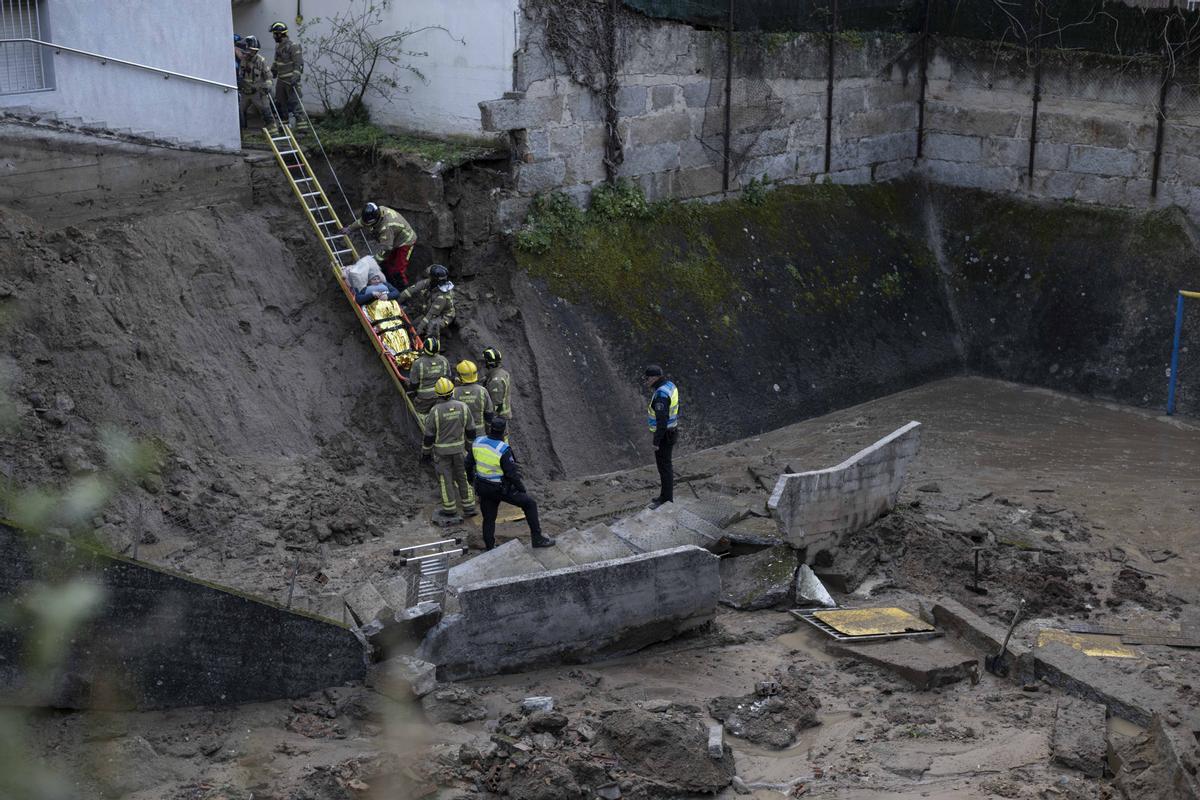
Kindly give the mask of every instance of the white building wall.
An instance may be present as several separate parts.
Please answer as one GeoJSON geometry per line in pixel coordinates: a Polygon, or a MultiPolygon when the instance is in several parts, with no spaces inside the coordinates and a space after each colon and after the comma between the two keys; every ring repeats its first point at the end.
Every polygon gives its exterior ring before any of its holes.
{"type": "MultiPolygon", "coordinates": [[[[26,106],[38,111],[103,123],[105,127],[151,133],[157,137],[233,151],[240,148],[237,93],[212,86],[176,79],[114,63],[103,64],[94,59],[64,52],[53,56],[53,90],[0,95],[0,107],[26,106]]],[[[232,15],[229,3],[210,0],[42,0],[41,11],[43,40],[229,84],[236,84],[232,44],[232,15]]]]}
{"type": "MultiPolygon", "coordinates": [[[[450,31],[428,30],[407,39],[407,49],[428,55],[411,57],[411,63],[425,75],[425,81],[406,71],[396,73],[396,79],[409,90],[397,93],[392,104],[368,95],[368,105],[374,122],[420,133],[482,135],[478,102],[497,98],[512,89],[513,53],[517,49],[516,31],[519,0],[394,0],[387,12],[385,29],[389,32],[438,25],[450,31]]],[[[267,29],[274,20],[284,21],[295,32],[295,0],[252,0],[234,6],[234,23],[237,33],[258,35],[263,44],[263,54],[269,63],[273,56],[273,43],[267,29]]],[[[310,27],[301,41],[306,62],[319,57],[309,40],[326,27],[315,18],[324,19],[364,0],[303,0],[303,12],[310,27]]],[[[304,101],[307,108],[314,112],[322,110],[315,92],[306,80],[304,101]]]]}

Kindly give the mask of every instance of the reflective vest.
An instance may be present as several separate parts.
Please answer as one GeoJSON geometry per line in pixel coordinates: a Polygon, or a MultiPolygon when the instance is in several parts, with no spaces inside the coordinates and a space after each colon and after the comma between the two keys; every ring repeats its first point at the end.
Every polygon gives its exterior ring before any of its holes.
{"type": "Polygon", "coordinates": [[[475,475],[479,479],[494,483],[501,483],[503,476],[501,461],[504,455],[510,449],[507,443],[484,436],[480,436],[473,441],[472,453],[475,464],[475,475]]]}
{"type": "Polygon", "coordinates": [[[670,402],[667,429],[674,429],[678,427],[679,407],[679,393],[677,387],[670,381],[666,381],[654,391],[651,397],[647,412],[648,416],[648,425],[651,432],[657,432],[657,419],[653,405],[655,400],[660,396],[668,397],[670,402]]]}

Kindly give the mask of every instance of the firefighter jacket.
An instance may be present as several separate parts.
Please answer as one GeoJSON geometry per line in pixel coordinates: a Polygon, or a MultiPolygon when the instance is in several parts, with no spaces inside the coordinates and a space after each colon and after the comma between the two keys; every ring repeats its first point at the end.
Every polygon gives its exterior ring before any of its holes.
{"type": "Polygon", "coordinates": [[[276,45],[272,70],[277,79],[289,84],[298,84],[303,70],[303,60],[301,46],[285,35],[276,45]]]}
{"type": "Polygon", "coordinates": [[[448,377],[450,370],[450,365],[445,356],[424,354],[416,359],[410,372],[410,383],[416,387],[418,398],[427,399],[436,396],[435,384],[439,378],[448,377]]]}
{"type": "Polygon", "coordinates": [[[241,93],[248,95],[259,91],[270,92],[273,86],[273,82],[264,58],[259,52],[249,52],[239,64],[238,79],[238,88],[241,93]]]}
{"type": "Polygon", "coordinates": [[[456,387],[453,396],[468,406],[471,410],[474,423],[477,429],[483,429],[484,423],[490,423],[494,413],[494,405],[491,397],[486,388],[477,383],[470,383],[456,387]]]}
{"type": "Polygon", "coordinates": [[[463,455],[466,449],[466,443],[475,439],[476,430],[469,408],[460,401],[450,398],[436,404],[425,417],[422,451],[425,455],[432,452],[438,455],[463,455]]]}

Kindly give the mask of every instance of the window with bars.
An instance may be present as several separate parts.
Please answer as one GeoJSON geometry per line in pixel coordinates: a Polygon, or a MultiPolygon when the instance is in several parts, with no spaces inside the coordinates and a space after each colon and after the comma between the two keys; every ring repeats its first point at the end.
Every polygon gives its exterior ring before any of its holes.
{"type": "MultiPolygon", "coordinates": [[[[49,55],[42,46],[26,42],[0,41],[0,94],[11,94],[38,91],[53,88],[50,80],[49,55]]],[[[0,40],[23,39],[43,40],[42,17],[43,0],[0,0],[0,40]]]]}

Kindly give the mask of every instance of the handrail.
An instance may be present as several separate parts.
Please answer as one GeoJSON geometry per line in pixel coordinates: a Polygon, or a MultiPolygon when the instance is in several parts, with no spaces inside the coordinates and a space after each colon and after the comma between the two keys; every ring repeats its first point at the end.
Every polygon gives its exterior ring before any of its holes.
{"type": "Polygon", "coordinates": [[[56,43],[25,37],[27,38],[8,38],[0,39],[0,44],[15,43],[27,43],[52,48],[59,52],[64,51],[100,60],[104,64],[110,61],[116,63],[162,74],[165,80],[174,77],[185,80],[222,88],[225,93],[238,89],[236,85],[223,83],[178,72],[79,49],[56,43]]]}

